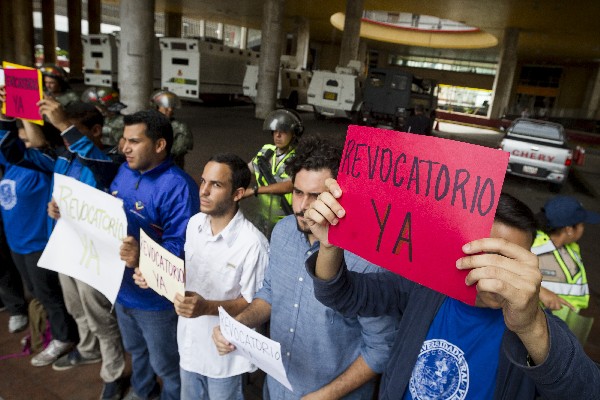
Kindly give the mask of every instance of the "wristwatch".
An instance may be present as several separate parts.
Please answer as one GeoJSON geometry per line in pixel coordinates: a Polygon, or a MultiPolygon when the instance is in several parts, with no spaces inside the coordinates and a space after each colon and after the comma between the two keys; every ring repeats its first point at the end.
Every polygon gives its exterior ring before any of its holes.
{"type": "Polygon", "coordinates": [[[253,193],[255,197],[257,197],[259,193],[258,194],[258,190],[259,186],[256,184],[255,184],[252,189],[253,189],[253,193]]]}

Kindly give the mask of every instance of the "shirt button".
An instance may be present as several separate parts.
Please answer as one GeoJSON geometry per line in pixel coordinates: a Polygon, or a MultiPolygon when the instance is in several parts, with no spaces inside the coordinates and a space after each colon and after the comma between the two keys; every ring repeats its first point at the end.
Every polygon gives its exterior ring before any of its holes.
{"type": "Polygon", "coordinates": [[[290,352],[287,352],[286,355],[288,357],[290,357],[290,352]]]}
{"type": "Polygon", "coordinates": [[[298,303],[294,304],[294,308],[298,308],[300,306],[297,304],[298,303]]]}
{"type": "Polygon", "coordinates": [[[303,281],[303,277],[299,277],[299,281],[302,282],[303,281]]]}
{"type": "Polygon", "coordinates": [[[288,330],[292,333],[295,331],[293,330],[295,329],[291,328],[288,330]]]}

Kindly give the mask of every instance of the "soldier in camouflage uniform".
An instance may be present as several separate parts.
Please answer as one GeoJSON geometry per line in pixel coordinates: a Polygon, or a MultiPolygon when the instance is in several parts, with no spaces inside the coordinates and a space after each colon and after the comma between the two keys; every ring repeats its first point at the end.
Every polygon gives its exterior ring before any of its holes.
{"type": "Polygon", "coordinates": [[[112,147],[118,145],[123,135],[124,126],[123,117],[119,112],[127,106],[120,102],[118,92],[110,88],[102,87],[90,87],[84,91],[81,97],[81,101],[92,104],[101,112],[104,117],[104,125],[102,131],[102,142],[105,146],[112,147]]]}
{"type": "Polygon", "coordinates": [[[170,119],[173,130],[174,138],[171,151],[171,155],[176,165],[183,169],[184,167],[184,158],[186,153],[193,149],[193,136],[187,124],[183,122],[174,119],[174,109],[181,108],[181,103],[179,98],[176,94],[166,90],[161,90],[156,92],[151,96],[150,103],[154,107],[161,113],[170,119]]]}
{"type": "Polygon", "coordinates": [[[40,68],[43,77],[45,92],[45,96],[52,97],[64,107],[73,102],[79,101],[79,97],[70,87],[68,83],[68,76],[64,69],[56,65],[46,65],[40,68]]]}

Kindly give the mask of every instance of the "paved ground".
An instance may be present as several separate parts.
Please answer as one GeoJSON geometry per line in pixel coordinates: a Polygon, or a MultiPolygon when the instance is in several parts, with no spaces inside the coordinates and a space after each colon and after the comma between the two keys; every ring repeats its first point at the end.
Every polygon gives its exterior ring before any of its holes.
{"type": "MultiPolygon", "coordinates": [[[[193,177],[198,177],[206,160],[215,152],[230,151],[238,154],[248,161],[263,144],[270,141],[270,136],[261,131],[261,122],[253,117],[253,107],[249,105],[230,107],[212,107],[188,103],[178,112],[179,118],[192,126],[195,138],[195,149],[187,156],[186,169],[193,177]]],[[[50,367],[34,368],[29,363],[29,356],[0,360],[0,397],[9,400],[41,399],[56,400],[82,400],[98,398],[101,388],[101,381],[98,375],[99,365],[90,365],[62,372],[53,371],[50,367]]],[[[585,350],[593,359],[600,363],[600,262],[600,247],[597,242],[600,237],[600,226],[589,226],[581,242],[583,257],[586,262],[592,295],[591,308],[585,312],[597,319],[585,350]]],[[[587,207],[600,213],[600,199],[597,194],[600,189],[600,153],[588,152],[585,167],[577,167],[563,191],[580,199],[587,207]]],[[[552,194],[546,184],[519,178],[508,177],[505,183],[505,190],[519,197],[535,210],[539,209],[552,194]]],[[[343,144],[348,121],[340,120],[315,121],[311,113],[303,113],[307,133],[317,133],[343,144]]],[[[449,132],[439,132],[442,136],[489,146],[494,146],[500,138],[498,134],[471,130],[466,134],[455,127],[447,127],[449,132]]],[[[0,312],[0,356],[19,353],[22,334],[7,334],[6,329],[8,317],[7,312],[0,312]]],[[[247,392],[252,400],[260,398],[260,377],[254,377],[253,382],[259,382],[249,386],[247,392]]]]}

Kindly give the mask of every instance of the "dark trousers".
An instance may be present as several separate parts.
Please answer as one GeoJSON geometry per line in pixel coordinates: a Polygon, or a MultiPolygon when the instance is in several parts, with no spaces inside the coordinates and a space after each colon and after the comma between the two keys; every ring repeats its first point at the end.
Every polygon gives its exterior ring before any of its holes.
{"type": "Polygon", "coordinates": [[[27,315],[28,313],[26,300],[24,294],[23,284],[18,271],[15,266],[7,248],[5,249],[0,249],[0,299],[11,315],[27,315]]]}
{"type": "Polygon", "coordinates": [[[71,315],[67,312],[64,301],[61,287],[59,281],[57,272],[45,269],[37,266],[39,258],[41,257],[42,252],[36,252],[28,254],[22,254],[11,252],[13,260],[23,279],[28,290],[40,301],[47,313],[51,327],[51,331],[53,338],[65,342],[77,342],[78,338],[77,327],[71,315]]]}

